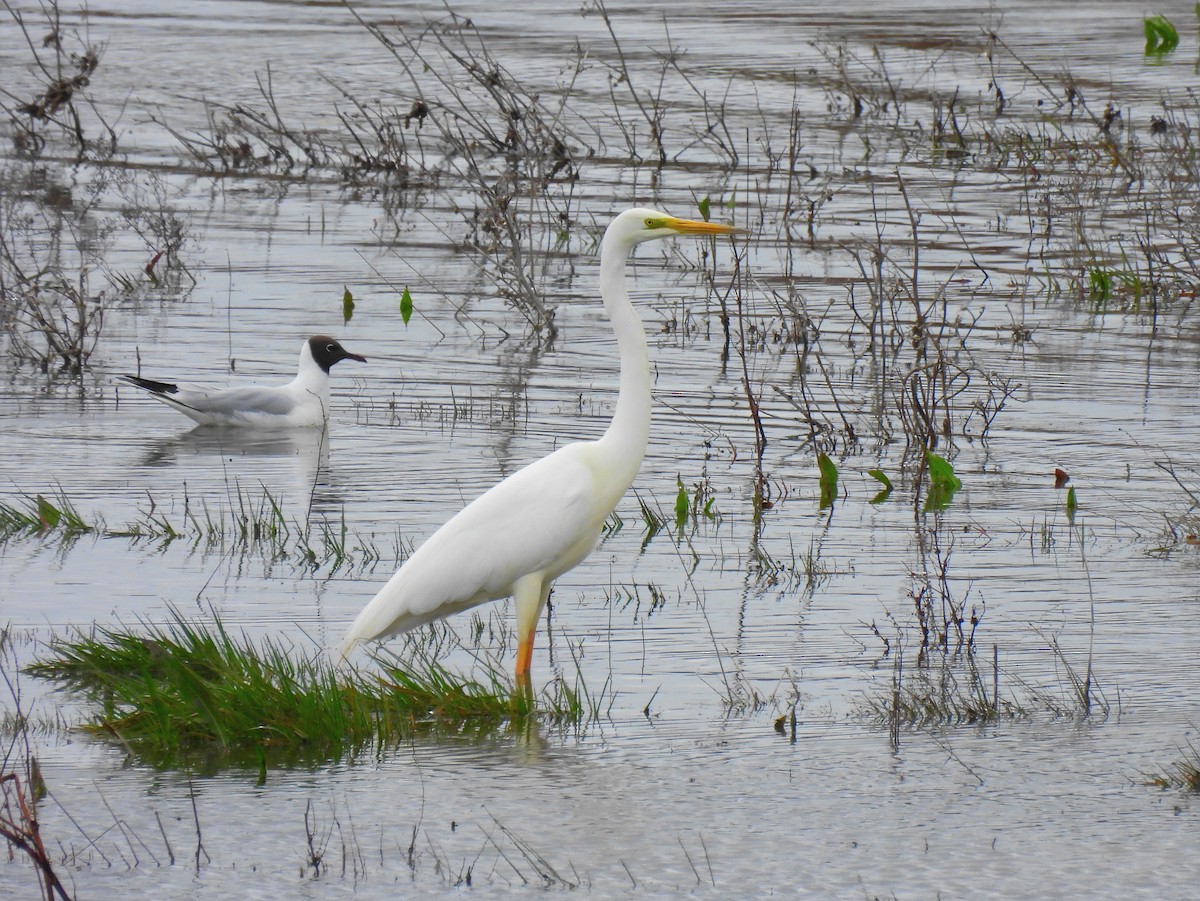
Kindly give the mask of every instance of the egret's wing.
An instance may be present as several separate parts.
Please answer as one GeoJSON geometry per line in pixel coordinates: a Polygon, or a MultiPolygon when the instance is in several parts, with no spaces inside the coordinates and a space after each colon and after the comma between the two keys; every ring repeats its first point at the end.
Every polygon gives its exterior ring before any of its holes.
{"type": "Polygon", "coordinates": [[[534,463],[502,481],[459,512],[422,545],[363,610],[346,636],[345,647],[356,641],[394,634],[486,601],[508,596],[516,579],[529,573],[544,572],[550,580],[580,562],[593,549],[608,511],[597,499],[599,472],[590,457],[592,444],[574,444],[534,463]]]}
{"type": "Polygon", "coordinates": [[[574,445],[526,467],[488,491],[453,518],[422,547],[422,565],[429,588],[436,589],[448,599],[466,599],[485,594],[487,599],[506,596],[519,576],[540,571],[556,576],[577,563],[592,547],[607,511],[596,514],[595,472],[583,462],[574,445]],[[582,539],[589,542],[582,554],[573,551],[582,539]]]}

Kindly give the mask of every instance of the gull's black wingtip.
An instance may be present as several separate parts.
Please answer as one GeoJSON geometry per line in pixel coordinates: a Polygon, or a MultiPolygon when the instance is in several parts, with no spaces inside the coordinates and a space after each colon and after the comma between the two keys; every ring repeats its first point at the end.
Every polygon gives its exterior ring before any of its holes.
{"type": "Polygon", "coordinates": [[[124,374],[119,377],[131,385],[153,393],[160,394],[174,394],[178,392],[178,388],[176,384],[157,381],[127,374],[124,374]]]}

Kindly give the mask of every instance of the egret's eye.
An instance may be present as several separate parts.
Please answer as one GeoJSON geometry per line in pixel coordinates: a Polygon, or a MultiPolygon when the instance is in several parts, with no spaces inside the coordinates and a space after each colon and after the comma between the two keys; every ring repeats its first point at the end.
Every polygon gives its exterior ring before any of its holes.
{"type": "Polygon", "coordinates": [[[656,220],[653,218],[647,218],[645,221],[645,226],[649,229],[654,229],[656,226],[656,220]]]}

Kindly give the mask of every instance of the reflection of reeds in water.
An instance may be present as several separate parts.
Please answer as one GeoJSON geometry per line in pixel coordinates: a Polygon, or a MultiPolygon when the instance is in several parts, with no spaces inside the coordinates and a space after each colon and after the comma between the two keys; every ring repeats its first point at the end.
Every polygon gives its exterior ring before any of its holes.
{"type": "MultiPolygon", "coordinates": [[[[66,551],[83,535],[148,544],[159,552],[178,542],[194,552],[230,554],[245,557],[259,557],[274,562],[286,562],[307,573],[327,568],[330,573],[342,570],[369,571],[384,558],[372,539],[348,529],[344,517],[288,518],[279,499],[264,487],[258,496],[237,488],[226,508],[211,509],[206,502],[196,505],[185,496],[183,503],[161,504],[151,496],[137,519],[111,528],[99,513],[88,518],[78,512],[72,500],[61,491],[53,497],[25,495],[11,503],[0,502],[0,544],[22,539],[56,540],[66,551]]],[[[393,562],[398,564],[406,555],[406,549],[399,545],[393,562]]]]}
{"type": "Polygon", "coordinates": [[[973,652],[940,658],[931,663],[906,667],[902,656],[897,656],[888,692],[865,698],[866,715],[889,725],[894,745],[899,743],[900,729],[988,723],[1040,715],[1066,719],[1108,715],[1111,706],[1099,691],[1091,674],[1089,684],[1076,670],[1052,637],[1046,637],[1061,675],[1060,685],[1047,687],[1031,685],[1009,674],[1005,674],[1003,693],[998,647],[993,645],[990,670],[983,668],[973,652]]]}
{"type": "MultiPolygon", "coordinates": [[[[238,487],[232,488],[227,506],[212,508],[205,500],[195,504],[190,498],[161,500],[149,495],[137,518],[118,526],[110,526],[100,513],[82,514],[62,489],[52,496],[23,494],[8,502],[0,501],[0,545],[19,540],[54,541],[67,551],[84,535],[108,539],[123,539],[161,551],[178,542],[193,552],[228,554],[290,564],[308,573],[316,570],[370,572],[378,564],[400,565],[412,549],[402,540],[385,556],[373,538],[348,529],[343,510],[336,515],[294,516],[285,511],[283,502],[264,486],[259,495],[238,487]]],[[[639,499],[646,531],[642,543],[643,550],[658,533],[666,531],[677,544],[685,546],[702,525],[719,526],[720,520],[710,488],[698,483],[693,496],[680,489],[689,506],[683,518],[675,508],[675,529],[659,502],[639,499]]],[[[614,512],[605,523],[605,539],[621,530],[624,522],[614,512]]]]}
{"type": "Polygon", "coordinates": [[[867,698],[866,705],[869,715],[889,723],[894,731],[903,726],[924,727],[935,725],[955,725],[980,723],[1023,716],[1031,712],[1019,702],[991,696],[983,676],[970,659],[960,668],[947,663],[927,668],[913,668],[906,671],[896,668],[889,694],[867,698]]]}
{"type": "Polygon", "coordinates": [[[177,613],[168,625],[143,625],[141,629],[101,628],[54,642],[49,655],[29,668],[30,673],[76,690],[97,706],[84,728],[97,734],[111,736],[139,757],[166,766],[200,759],[210,764],[257,765],[264,772],[267,765],[334,759],[361,752],[382,753],[415,731],[487,734],[534,720],[577,726],[600,715],[599,698],[592,698],[578,676],[573,686],[559,678],[536,696],[515,686],[499,663],[475,654],[472,674],[458,677],[440,659],[447,649],[445,639],[407,642],[404,661],[394,654],[376,657],[371,671],[335,667],[321,650],[305,656],[278,642],[231,635],[218,617],[211,624],[189,621],[177,613]]]}

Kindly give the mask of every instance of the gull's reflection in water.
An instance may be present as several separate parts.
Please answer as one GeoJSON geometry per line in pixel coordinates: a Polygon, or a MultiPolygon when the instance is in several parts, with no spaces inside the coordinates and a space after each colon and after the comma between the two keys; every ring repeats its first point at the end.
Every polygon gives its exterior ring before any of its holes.
{"type": "Polygon", "coordinates": [[[335,512],[341,508],[342,500],[331,474],[328,429],[306,427],[263,430],[199,426],[189,431],[153,442],[147,447],[142,462],[145,467],[175,466],[183,458],[209,456],[231,461],[237,458],[291,458],[294,462],[293,482],[288,491],[298,501],[306,504],[309,514],[335,512]]]}

